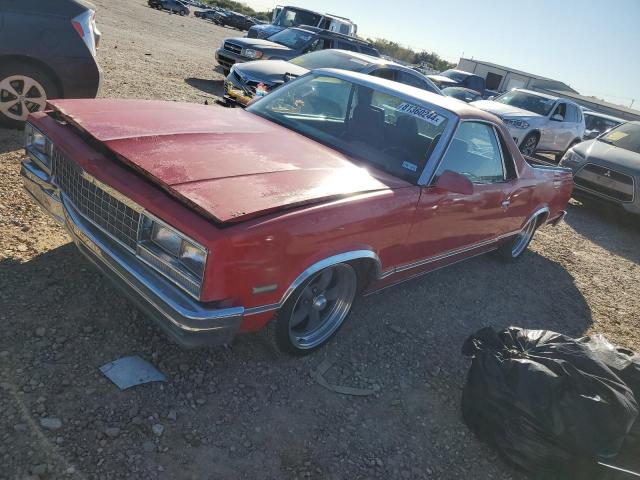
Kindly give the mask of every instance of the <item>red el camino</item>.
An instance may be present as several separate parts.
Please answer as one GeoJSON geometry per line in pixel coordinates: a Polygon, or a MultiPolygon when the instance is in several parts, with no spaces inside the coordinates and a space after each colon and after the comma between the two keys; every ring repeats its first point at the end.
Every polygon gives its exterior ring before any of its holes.
{"type": "Polygon", "coordinates": [[[502,123],[495,117],[456,100],[383,79],[337,70],[318,70],[285,85],[245,110],[156,101],[102,100],[59,100],[50,102],[49,110],[31,115],[26,129],[26,157],[21,168],[26,189],[39,204],[65,225],[78,248],[178,342],[188,347],[229,342],[236,333],[267,329],[282,351],[305,355],[327,341],[345,321],[357,292],[371,292],[490,250],[504,259],[516,259],[525,251],[537,228],[560,221],[573,188],[571,172],[560,168],[532,167],[525,161],[502,123]]]}

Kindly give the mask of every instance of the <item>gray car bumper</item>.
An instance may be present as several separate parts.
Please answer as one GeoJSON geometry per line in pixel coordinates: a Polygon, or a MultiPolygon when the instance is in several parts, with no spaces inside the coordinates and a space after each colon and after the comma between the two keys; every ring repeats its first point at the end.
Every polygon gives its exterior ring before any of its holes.
{"type": "Polygon", "coordinates": [[[55,220],[64,225],[80,251],[142,310],[179,344],[186,347],[208,346],[229,343],[237,332],[244,314],[244,307],[217,308],[192,299],[140,261],[131,253],[111,239],[82,216],[52,182],[47,173],[32,161],[26,159],[22,164],[21,172],[25,189],[43,209],[47,211],[55,220]]]}

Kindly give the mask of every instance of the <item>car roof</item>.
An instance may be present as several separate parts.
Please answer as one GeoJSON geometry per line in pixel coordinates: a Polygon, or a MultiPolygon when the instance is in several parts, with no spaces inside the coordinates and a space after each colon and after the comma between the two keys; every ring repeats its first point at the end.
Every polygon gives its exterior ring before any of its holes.
{"type": "Polygon", "coordinates": [[[318,76],[323,75],[338,78],[369,87],[373,89],[415,101],[420,104],[427,103],[435,106],[450,112],[454,115],[464,119],[475,119],[489,121],[493,123],[499,123],[498,118],[494,115],[467,104],[451,97],[436,94],[422,89],[397,82],[357,72],[335,69],[316,69],[311,74],[318,76]]]}
{"type": "Polygon", "coordinates": [[[623,123],[627,121],[623,119],[618,117],[617,117],[605,114],[591,110],[587,109],[583,109],[583,113],[586,115],[589,115],[616,121],[623,123]]]}

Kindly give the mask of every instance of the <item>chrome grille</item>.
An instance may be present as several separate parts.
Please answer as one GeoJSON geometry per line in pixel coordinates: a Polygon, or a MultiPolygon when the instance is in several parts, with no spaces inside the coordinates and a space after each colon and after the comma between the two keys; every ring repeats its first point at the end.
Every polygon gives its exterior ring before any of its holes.
{"type": "Polygon", "coordinates": [[[633,177],[600,165],[591,164],[587,164],[578,171],[574,177],[574,182],[578,187],[620,202],[631,202],[634,198],[634,182],[633,177]]]}
{"type": "Polygon", "coordinates": [[[52,159],[52,173],[60,189],[69,199],[80,213],[97,226],[133,250],[136,249],[137,244],[140,213],[116,198],[103,188],[84,176],[81,168],[71,161],[59,149],[54,148],[52,159]]]}
{"type": "Polygon", "coordinates": [[[238,45],[234,44],[230,42],[224,42],[224,49],[237,54],[241,54],[242,50],[242,47],[238,45]]]}

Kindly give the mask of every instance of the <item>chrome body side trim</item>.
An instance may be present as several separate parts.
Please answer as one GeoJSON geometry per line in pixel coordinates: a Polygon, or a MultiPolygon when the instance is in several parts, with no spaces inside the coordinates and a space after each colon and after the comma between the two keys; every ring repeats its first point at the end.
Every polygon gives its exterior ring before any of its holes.
{"type": "MultiPolygon", "coordinates": [[[[450,257],[456,256],[468,252],[497,243],[505,239],[519,234],[521,230],[516,230],[487,240],[449,251],[436,255],[428,257],[406,264],[395,267],[384,272],[377,278],[381,280],[395,274],[400,273],[432,263],[440,261],[450,257]]],[[[468,259],[472,257],[464,257],[468,259]]]]}
{"type": "Polygon", "coordinates": [[[433,269],[416,273],[405,278],[399,280],[392,283],[370,291],[364,294],[364,296],[368,296],[377,293],[386,289],[420,277],[427,274],[437,271],[444,268],[461,262],[467,260],[483,255],[497,249],[495,246],[494,248],[471,255],[437,267],[433,269]]]}

